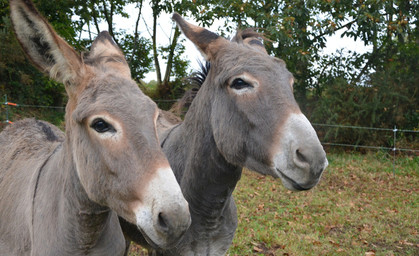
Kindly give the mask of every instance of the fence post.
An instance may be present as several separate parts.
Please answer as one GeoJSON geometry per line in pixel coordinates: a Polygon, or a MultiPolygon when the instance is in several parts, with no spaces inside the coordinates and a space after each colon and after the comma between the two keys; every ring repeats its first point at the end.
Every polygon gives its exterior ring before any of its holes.
{"type": "Polygon", "coordinates": [[[395,177],[395,170],[396,154],[396,138],[397,128],[395,124],[393,131],[393,174],[395,177]]]}
{"type": "Polygon", "coordinates": [[[5,94],[5,103],[4,103],[6,106],[6,123],[9,123],[9,111],[7,101],[7,94],[5,94]]]}

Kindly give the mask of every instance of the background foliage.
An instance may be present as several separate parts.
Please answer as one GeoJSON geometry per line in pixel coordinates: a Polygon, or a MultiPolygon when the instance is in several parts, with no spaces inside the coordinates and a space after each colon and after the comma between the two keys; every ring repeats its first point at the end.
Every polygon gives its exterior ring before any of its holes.
{"type": "MultiPolygon", "coordinates": [[[[187,87],[183,78],[189,74],[189,63],[182,55],[185,51],[179,31],[172,28],[169,44],[159,46],[157,28],[162,15],[176,11],[202,26],[209,26],[219,19],[225,24],[217,31],[221,34],[231,35],[237,28],[256,27],[271,40],[265,42],[268,52],[286,61],[288,68],[295,76],[295,96],[303,111],[312,122],[321,123],[391,128],[395,125],[410,130],[419,129],[419,33],[418,28],[419,2],[415,0],[311,0],[290,1],[258,0],[252,1],[226,0],[194,1],[178,0],[129,0],[74,0],[35,0],[36,6],[51,23],[61,36],[81,52],[87,49],[99,31],[99,24],[107,24],[107,29],[126,54],[134,79],[155,99],[178,99],[187,87]],[[324,54],[327,38],[337,33],[347,41],[360,40],[372,50],[364,53],[339,50],[332,54],[324,54]],[[128,17],[127,7],[136,9],[134,31],[123,31],[115,21],[116,16],[128,17]],[[153,20],[148,22],[148,34],[140,33],[139,24],[144,15],[146,5],[151,7],[153,20]],[[156,80],[145,86],[142,81],[145,75],[152,71],[156,72],[156,80]],[[161,65],[162,60],[168,65],[161,65]]],[[[62,85],[49,80],[32,66],[21,50],[13,34],[10,25],[8,1],[0,0],[0,96],[7,95],[16,102],[39,105],[62,106],[66,101],[62,85]]],[[[350,132],[338,130],[325,136],[347,143],[366,143],[370,140],[380,140],[385,144],[389,144],[387,137],[378,137],[360,130],[350,132]]],[[[0,117],[4,120],[4,105],[0,117]]],[[[415,140],[414,136],[406,139],[415,140]]]]}

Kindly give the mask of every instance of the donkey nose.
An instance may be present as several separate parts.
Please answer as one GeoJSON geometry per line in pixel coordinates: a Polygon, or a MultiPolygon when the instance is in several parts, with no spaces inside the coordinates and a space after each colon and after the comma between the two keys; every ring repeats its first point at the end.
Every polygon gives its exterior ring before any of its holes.
{"type": "Polygon", "coordinates": [[[165,218],[164,213],[160,212],[158,215],[158,225],[159,229],[163,232],[168,233],[169,229],[169,225],[170,225],[165,218]]]}
{"type": "Polygon", "coordinates": [[[155,226],[158,232],[159,232],[164,236],[168,238],[170,244],[170,240],[175,238],[179,239],[186,231],[189,226],[190,226],[191,220],[190,218],[186,218],[182,217],[189,213],[188,207],[177,206],[173,205],[167,205],[167,210],[162,210],[157,214],[157,218],[155,221],[155,226]]]}
{"type": "Polygon", "coordinates": [[[172,170],[170,167],[164,167],[157,170],[148,182],[146,187],[141,190],[144,194],[142,202],[137,209],[135,209],[137,227],[141,230],[145,238],[150,244],[154,244],[163,249],[167,249],[173,247],[186,232],[191,223],[191,219],[189,210],[189,206],[183,195],[172,170]]]}
{"type": "Polygon", "coordinates": [[[297,148],[294,153],[293,157],[293,161],[295,165],[302,169],[306,170],[308,169],[309,171],[311,163],[309,154],[305,152],[301,148],[297,148]]]}
{"type": "Polygon", "coordinates": [[[310,172],[310,176],[314,179],[318,179],[327,165],[327,160],[326,155],[323,149],[319,147],[308,147],[304,148],[300,147],[294,151],[293,160],[294,164],[301,169],[307,172],[310,172]]]}

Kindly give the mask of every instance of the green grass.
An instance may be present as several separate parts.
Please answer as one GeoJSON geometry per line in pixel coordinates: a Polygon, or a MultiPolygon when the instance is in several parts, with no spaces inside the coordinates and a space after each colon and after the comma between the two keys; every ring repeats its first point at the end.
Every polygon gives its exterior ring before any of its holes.
{"type": "MultiPolygon", "coordinates": [[[[395,175],[393,175],[393,158],[383,153],[373,153],[365,154],[333,153],[328,155],[330,165],[326,170],[320,184],[310,191],[297,193],[288,191],[282,186],[279,180],[245,171],[234,193],[239,215],[239,225],[228,255],[419,255],[419,156],[397,157],[395,175]]],[[[145,255],[138,247],[134,247],[130,255],[145,255]]]]}

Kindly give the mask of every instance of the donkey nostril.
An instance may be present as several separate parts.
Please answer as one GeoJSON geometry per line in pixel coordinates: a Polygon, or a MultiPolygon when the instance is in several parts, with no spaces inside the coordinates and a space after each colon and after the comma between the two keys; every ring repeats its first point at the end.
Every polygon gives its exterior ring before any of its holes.
{"type": "Polygon", "coordinates": [[[167,232],[169,229],[169,225],[168,227],[167,221],[166,221],[164,216],[163,213],[159,213],[158,218],[158,223],[159,225],[162,230],[162,231],[167,232]]]}
{"type": "Polygon", "coordinates": [[[308,162],[308,161],[305,156],[301,153],[299,149],[296,150],[296,155],[299,161],[300,160],[302,162],[308,162]]]}

